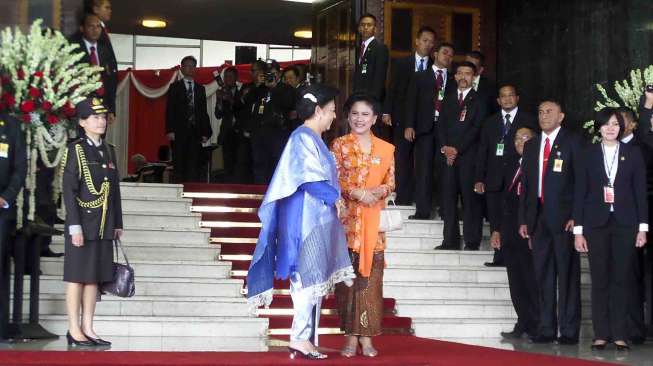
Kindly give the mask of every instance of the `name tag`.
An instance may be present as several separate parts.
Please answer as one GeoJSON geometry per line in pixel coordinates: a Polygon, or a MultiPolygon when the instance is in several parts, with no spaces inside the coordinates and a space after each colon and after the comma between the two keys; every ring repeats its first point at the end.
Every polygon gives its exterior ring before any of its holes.
{"type": "Polygon", "coordinates": [[[465,106],[462,111],[460,113],[459,118],[459,122],[464,122],[466,117],[467,109],[465,106]]]}
{"type": "Polygon", "coordinates": [[[556,159],[554,160],[554,164],[553,171],[556,172],[562,172],[563,162],[563,160],[561,159],[556,159]]]}
{"type": "Polygon", "coordinates": [[[371,159],[371,163],[375,165],[380,165],[381,161],[381,158],[379,157],[372,157],[371,159]]]}
{"type": "Polygon", "coordinates": [[[266,105],[262,104],[259,106],[258,113],[260,115],[264,114],[265,106],[266,105]]]}
{"type": "Polygon", "coordinates": [[[606,203],[613,204],[614,202],[614,188],[610,186],[604,186],[604,202],[606,203]]]}
{"type": "Polygon", "coordinates": [[[367,72],[367,64],[363,64],[362,67],[361,73],[364,74],[368,73],[367,72]]]}
{"type": "Polygon", "coordinates": [[[496,156],[503,156],[504,154],[504,143],[498,143],[496,149],[496,156]]]}
{"type": "Polygon", "coordinates": [[[0,158],[8,158],[9,145],[6,143],[0,143],[0,158]]]}
{"type": "Polygon", "coordinates": [[[445,93],[444,88],[444,86],[439,90],[438,95],[438,99],[439,101],[443,101],[445,93]]]}

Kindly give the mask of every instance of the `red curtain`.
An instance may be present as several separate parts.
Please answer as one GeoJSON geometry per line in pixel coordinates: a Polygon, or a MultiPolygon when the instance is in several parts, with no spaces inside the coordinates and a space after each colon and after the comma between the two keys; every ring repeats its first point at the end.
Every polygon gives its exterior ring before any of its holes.
{"type": "MultiPolygon", "coordinates": [[[[128,157],[138,153],[144,155],[148,161],[158,161],[158,147],[169,144],[165,134],[165,116],[167,96],[151,99],[141,95],[132,83],[130,83],[129,130],[129,136],[128,157]]],[[[165,70],[126,70],[118,72],[118,77],[121,81],[131,72],[140,83],[150,88],[161,88],[170,80],[177,71],[178,67],[165,70]]],[[[219,67],[206,67],[197,69],[195,81],[201,84],[210,84],[214,79],[213,72],[231,65],[223,65],[219,67]]],[[[235,65],[238,71],[240,82],[247,83],[251,81],[249,64],[235,65]]],[[[292,64],[307,64],[308,61],[280,62],[282,68],[292,64]]],[[[134,171],[130,161],[129,172],[134,171]]]]}

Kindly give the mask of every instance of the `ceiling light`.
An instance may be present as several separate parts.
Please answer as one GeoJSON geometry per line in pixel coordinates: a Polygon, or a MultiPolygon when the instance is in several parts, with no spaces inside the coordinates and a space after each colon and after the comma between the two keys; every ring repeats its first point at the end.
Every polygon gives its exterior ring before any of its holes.
{"type": "Polygon", "coordinates": [[[311,39],[312,37],[312,31],[307,29],[301,29],[296,31],[295,30],[294,35],[295,37],[300,38],[311,39]]]}
{"type": "Polygon", "coordinates": [[[283,0],[286,1],[292,2],[307,3],[312,3],[315,1],[313,0],[283,0]]]}
{"type": "Polygon", "coordinates": [[[152,28],[164,28],[168,25],[167,24],[166,22],[162,20],[151,19],[143,19],[141,23],[143,27],[152,28]]]}

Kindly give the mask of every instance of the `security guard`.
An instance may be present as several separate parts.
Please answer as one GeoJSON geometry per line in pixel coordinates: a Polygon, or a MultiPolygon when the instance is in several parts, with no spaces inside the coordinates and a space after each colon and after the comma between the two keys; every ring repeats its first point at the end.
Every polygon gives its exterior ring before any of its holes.
{"type": "Polygon", "coordinates": [[[64,280],[66,284],[66,299],[69,321],[68,344],[78,346],[108,345],[110,343],[99,338],[93,328],[93,315],[99,283],[111,281],[113,276],[113,248],[112,241],[121,237],[123,227],[119,181],[119,175],[116,165],[116,156],[114,147],[102,141],[101,136],[105,132],[107,123],[106,116],[107,110],[100,99],[91,98],[78,103],[76,109],[81,129],[80,138],[69,145],[63,164],[63,195],[66,209],[65,234],[64,280]],[[80,304],[84,317],[80,325],[80,304]]]}
{"type": "MultiPolygon", "coordinates": [[[[7,338],[7,330],[9,314],[9,253],[10,237],[15,228],[16,222],[16,199],[24,184],[26,174],[27,164],[25,138],[19,121],[5,113],[0,113],[0,281],[0,338],[7,338]]],[[[0,85],[0,95],[2,90],[0,85]]]]}

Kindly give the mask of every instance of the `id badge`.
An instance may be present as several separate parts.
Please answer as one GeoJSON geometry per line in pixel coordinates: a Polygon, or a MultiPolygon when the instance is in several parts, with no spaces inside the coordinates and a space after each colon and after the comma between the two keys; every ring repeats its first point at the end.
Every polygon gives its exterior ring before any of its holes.
{"type": "Polygon", "coordinates": [[[496,149],[496,156],[503,156],[504,154],[504,143],[498,143],[496,149]]]}
{"type": "Polygon", "coordinates": [[[563,162],[563,160],[561,159],[556,159],[554,160],[554,164],[553,171],[556,172],[562,172],[563,162]]]}
{"type": "Polygon", "coordinates": [[[604,186],[604,202],[606,203],[613,204],[614,202],[614,188],[610,186],[604,186]]]}
{"type": "Polygon", "coordinates": [[[265,106],[265,104],[262,104],[259,106],[258,113],[260,115],[264,114],[265,106]]]}
{"type": "Polygon", "coordinates": [[[445,87],[441,88],[440,89],[438,92],[438,100],[441,101],[444,99],[444,95],[445,93],[444,88],[445,87]]]}
{"type": "Polygon", "coordinates": [[[379,157],[372,157],[371,159],[371,163],[374,165],[380,165],[381,161],[381,158],[379,157]]]}
{"type": "Polygon", "coordinates": [[[364,74],[368,73],[367,72],[367,64],[363,64],[362,67],[361,73],[364,74]]]}
{"type": "Polygon", "coordinates": [[[465,120],[467,110],[466,106],[460,113],[459,120],[459,122],[464,122],[465,120]]]}
{"type": "Polygon", "coordinates": [[[9,145],[6,143],[0,143],[0,158],[8,158],[9,145]]]}

